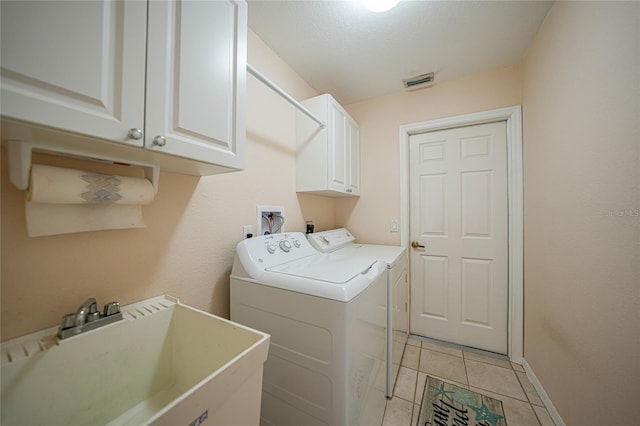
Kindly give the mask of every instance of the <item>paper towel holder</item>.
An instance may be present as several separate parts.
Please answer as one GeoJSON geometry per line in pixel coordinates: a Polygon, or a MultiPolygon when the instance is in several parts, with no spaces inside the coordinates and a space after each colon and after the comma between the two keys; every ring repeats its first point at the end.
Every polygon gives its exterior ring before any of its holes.
{"type": "Polygon", "coordinates": [[[6,141],[10,182],[20,190],[27,190],[29,186],[30,172],[32,160],[32,154],[33,150],[65,156],[88,160],[143,167],[145,176],[152,184],[154,189],[154,193],[157,195],[160,170],[159,165],[139,162],[132,162],[126,159],[113,157],[95,153],[90,151],[74,148],[73,149],[49,143],[43,143],[30,141],[12,140],[6,141]]]}

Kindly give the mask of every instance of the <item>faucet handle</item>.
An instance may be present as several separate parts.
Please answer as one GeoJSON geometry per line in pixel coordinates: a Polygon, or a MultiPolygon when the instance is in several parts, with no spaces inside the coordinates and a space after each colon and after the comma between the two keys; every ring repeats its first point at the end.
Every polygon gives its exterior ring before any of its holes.
{"type": "Polygon", "coordinates": [[[60,326],[60,330],[63,330],[73,328],[75,325],[76,314],[72,313],[68,314],[66,314],[62,319],[61,325],[60,326]]]}
{"type": "Polygon", "coordinates": [[[86,321],[88,322],[96,320],[100,318],[100,313],[97,309],[97,303],[93,302],[89,307],[89,310],[86,317],[86,321]]]}
{"type": "Polygon", "coordinates": [[[120,313],[120,306],[119,302],[115,301],[113,302],[107,303],[104,307],[104,317],[114,315],[120,313]]]}

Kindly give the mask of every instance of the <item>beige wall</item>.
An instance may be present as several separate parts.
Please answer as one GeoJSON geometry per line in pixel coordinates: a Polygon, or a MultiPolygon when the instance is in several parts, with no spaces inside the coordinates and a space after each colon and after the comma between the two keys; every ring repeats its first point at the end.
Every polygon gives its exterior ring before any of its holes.
{"type": "MultiPolygon", "coordinates": [[[[24,195],[8,182],[6,161],[3,157],[1,199],[2,210],[1,255],[1,290],[2,340],[59,324],[62,315],[73,310],[88,297],[95,296],[100,304],[115,299],[124,304],[165,293],[171,294],[194,306],[226,317],[229,313],[229,277],[236,243],[241,239],[243,225],[256,223],[256,204],[284,205],[287,230],[304,230],[304,220],[313,220],[319,228],[334,227],[334,204],[331,198],[295,194],[295,145],[294,108],[250,75],[248,83],[246,171],[202,178],[170,173],[161,173],[159,194],[152,204],[143,208],[147,229],[107,231],[34,238],[26,237],[24,214],[24,195]]],[[[303,99],[317,94],[302,80],[254,34],[250,32],[248,61],[297,99],[303,99]]]]}
{"type": "Polygon", "coordinates": [[[525,237],[525,357],[567,425],[626,425],[636,422],[640,415],[640,260],[640,156],[640,3],[556,2],[529,49],[523,70],[525,237]]]}
{"type": "Polygon", "coordinates": [[[360,125],[361,157],[361,197],[357,199],[336,199],[336,223],[348,227],[361,242],[399,245],[401,234],[390,232],[390,223],[393,219],[400,221],[400,161],[399,126],[462,114],[494,109],[521,104],[521,73],[519,67],[508,67],[447,82],[413,92],[406,92],[349,105],[345,108],[360,125]]]}

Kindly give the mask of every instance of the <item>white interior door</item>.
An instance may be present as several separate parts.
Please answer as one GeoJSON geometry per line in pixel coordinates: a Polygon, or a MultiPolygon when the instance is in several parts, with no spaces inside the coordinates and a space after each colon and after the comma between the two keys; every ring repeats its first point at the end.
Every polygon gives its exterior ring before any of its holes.
{"type": "Polygon", "coordinates": [[[419,134],[410,136],[410,230],[412,242],[411,255],[411,331],[415,334],[500,353],[507,354],[508,300],[508,220],[506,122],[497,122],[419,134]]]}

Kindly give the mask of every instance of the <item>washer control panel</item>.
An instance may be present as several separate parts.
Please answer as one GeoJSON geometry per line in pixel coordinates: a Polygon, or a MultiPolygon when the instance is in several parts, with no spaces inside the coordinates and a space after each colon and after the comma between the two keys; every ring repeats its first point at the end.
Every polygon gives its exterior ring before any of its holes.
{"type": "Polygon", "coordinates": [[[277,253],[289,253],[296,249],[301,247],[302,244],[300,238],[294,233],[289,233],[285,234],[274,234],[263,237],[264,239],[264,246],[268,254],[274,255],[277,253]]]}
{"type": "Polygon", "coordinates": [[[296,260],[311,255],[318,254],[318,251],[312,247],[303,234],[299,232],[283,233],[260,236],[243,240],[237,245],[237,253],[243,260],[243,264],[250,262],[258,268],[263,270],[273,266],[296,260]]]}

